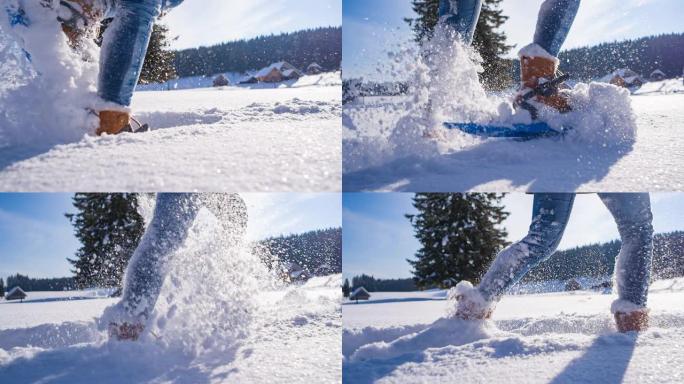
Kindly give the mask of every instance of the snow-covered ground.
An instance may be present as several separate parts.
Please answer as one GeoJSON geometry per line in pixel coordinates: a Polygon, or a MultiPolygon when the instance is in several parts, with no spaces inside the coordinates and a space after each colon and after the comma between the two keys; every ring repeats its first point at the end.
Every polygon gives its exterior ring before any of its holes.
{"type": "Polygon", "coordinates": [[[343,302],[343,383],[450,383],[681,383],[684,379],[684,355],[680,352],[684,341],[684,279],[656,281],[651,287],[649,306],[651,310],[651,328],[641,334],[621,334],[616,331],[610,310],[614,295],[585,292],[535,294],[505,296],[498,306],[491,321],[474,322],[446,319],[449,308],[453,308],[453,303],[446,300],[446,291],[435,291],[400,293],[373,293],[370,301],[357,303],[343,302]]]}
{"type": "Polygon", "coordinates": [[[134,116],[152,127],[152,132],[103,137],[85,136],[78,142],[48,147],[15,146],[0,150],[0,189],[7,191],[67,191],[80,190],[97,191],[130,190],[142,191],[177,190],[262,192],[267,191],[338,191],[341,187],[341,92],[339,86],[305,86],[307,87],[275,89],[214,88],[173,91],[137,92],[133,99],[134,116]]]}
{"type": "Polygon", "coordinates": [[[407,149],[405,154],[378,154],[367,149],[381,147],[402,120],[406,123],[406,107],[400,97],[395,100],[365,100],[366,104],[345,106],[343,115],[344,191],[374,190],[393,191],[519,191],[546,192],[573,191],[593,192],[600,191],[670,191],[684,188],[684,170],[680,165],[684,160],[684,116],[681,112],[684,104],[684,94],[661,94],[653,93],[646,96],[631,96],[632,103],[637,120],[637,134],[635,144],[607,147],[569,140],[543,139],[521,142],[505,140],[471,138],[459,133],[449,133],[457,136],[444,141],[424,139],[425,143],[415,143],[428,148],[417,151],[407,149]],[[380,138],[378,145],[372,142],[380,138]]]}
{"type": "MultiPolygon", "coordinates": [[[[91,292],[29,292],[29,299],[23,303],[0,301],[0,381],[4,384],[35,383],[254,383],[333,383],[341,381],[340,352],[341,348],[340,275],[312,279],[304,285],[262,291],[254,297],[256,307],[249,336],[233,349],[197,354],[185,353],[153,341],[134,343],[107,342],[104,334],[97,330],[94,319],[100,316],[104,309],[117,301],[91,292]]],[[[165,339],[165,334],[159,334],[160,340],[165,339]]]]}
{"type": "MultiPolygon", "coordinates": [[[[339,72],[308,76],[280,84],[139,92],[134,95],[131,107],[134,118],[151,126],[149,133],[118,135],[114,137],[93,137],[99,119],[90,112],[111,108],[97,97],[100,49],[87,41],[77,50],[71,49],[52,10],[34,2],[22,2],[22,8],[30,21],[30,28],[20,24],[11,27],[9,18],[0,18],[0,191],[131,191],[239,191],[244,192],[291,191],[337,191],[341,189],[341,81],[339,72]]],[[[182,80],[178,88],[205,86],[209,77],[182,80]]],[[[16,2],[7,2],[7,12],[17,7],[16,2]]]]}

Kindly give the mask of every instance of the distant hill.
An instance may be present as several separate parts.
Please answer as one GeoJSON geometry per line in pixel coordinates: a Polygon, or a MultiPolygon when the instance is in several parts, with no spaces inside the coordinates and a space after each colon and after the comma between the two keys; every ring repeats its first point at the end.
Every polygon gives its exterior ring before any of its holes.
{"type": "Polygon", "coordinates": [[[340,70],[341,64],[342,42],[342,27],[324,27],[277,35],[263,36],[252,39],[224,43],[212,46],[181,50],[176,52],[175,65],[176,71],[179,77],[184,77],[231,72],[243,73],[247,71],[261,69],[275,62],[286,61],[300,69],[306,69],[311,63],[316,62],[326,71],[340,70]]]}
{"type": "Polygon", "coordinates": [[[60,291],[77,289],[74,279],[70,277],[62,278],[32,278],[19,274],[7,276],[6,292],[19,285],[25,292],[34,291],[60,291]]]}
{"type": "MultiPolygon", "coordinates": [[[[530,271],[522,281],[527,282],[536,282],[552,280],[566,280],[581,277],[599,277],[613,274],[616,257],[620,253],[621,241],[616,240],[606,243],[589,245],[558,252],[553,255],[546,261],[530,271]]],[[[684,231],[654,235],[654,246],[653,277],[662,279],[684,276],[684,231]]]]}
{"type": "Polygon", "coordinates": [[[412,278],[396,279],[386,279],[376,278],[373,276],[362,274],[363,275],[353,277],[351,284],[353,289],[363,287],[370,292],[409,292],[418,290],[414,280],[412,278]]]}
{"type": "Polygon", "coordinates": [[[299,234],[269,238],[259,242],[256,246],[265,248],[275,260],[264,260],[268,264],[276,260],[279,264],[295,263],[303,268],[307,276],[318,276],[342,273],[342,228],[332,228],[330,229],[318,230],[299,234]]]}

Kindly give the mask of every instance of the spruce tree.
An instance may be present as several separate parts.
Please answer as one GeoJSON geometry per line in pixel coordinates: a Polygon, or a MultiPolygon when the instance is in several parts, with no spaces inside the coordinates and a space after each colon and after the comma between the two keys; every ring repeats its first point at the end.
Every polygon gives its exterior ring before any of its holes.
{"type": "Polygon", "coordinates": [[[148,83],[160,83],[177,77],[174,61],[175,61],[175,52],[168,49],[169,45],[168,30],[167,26],[163,24],[154,24],[148,48],[141,73],[139,82],[143,84],[148,83]]]}
{"type": "Polygon", "coordinates": [[[342,287],[343,295],[346,299],[347,298],[350,296],[351,291],[351,287],[348,279],[345,279],[344,283],[342,287]]]}
{"type": "Polygon", "coordinates": [[[414,215],[406,215],[414,227],[416,236],[421,246],[416,255],[416,260],[407,260],[413,267],[414,280],[419,288],[439,287],[450,288],[462,280],[478,281],[498,251],[505,247],[507,232],[498,226],[507,218],[508,214],[500,203],[504,195],[492,193],[463,194],[419,193],[413,198],[413,205],[419,212],[414,215]]]}
{"type": "Polygon", "coordinates": [[[3,298],[5,294],[4,279],[2,278],[0,278],[0,298],[3,298]]]}
{"type": "Polygon", "coordinates": [[[101,287],[121,287],[124,272],[129,260],[137,246],[144,231],[144,221],[137,211],[137,195],[128,193],[122,194],[101,194],[77,193],[73,198],[73,205],[79,211],[75,214],[65,214],[75,228],[75,234],[81,243],[81,248],[77,251],[76,258],[67,260],[72,264],[77,286],[81,289],[94,286],[101,287]]]}
{"type": "MultiPolygon", "coordinates": [[[[160,82],[164,82],[177,77],[175,66],[176,52],[168,49],[170,45],[168,34],[169,31],[167,26],[163,24],[154,24],[144,62],[140,75],[139,82],[141,84],[160,82]]],[[[96,42],[99,46],[102,44],[104,32],[114,19],[109,18],[104,20],[101,24],[96,42]]]]}
{"type": "MultiPolygon", "coordinates": [[[[492,89],[501,89],[507,87],[512,81],[511,73],[512,62],[502,57],[514,46],[506,45],[506,34],[498,29],[509,19],[500,8],[501,0],[484,0],[473,40],[473,44],[483,58],[484,71],[481,75],[481,80],[485,87],[492,89]]],[[[439,0],[412,0],[413,9],[417,15],[415,18],[409,18],[405,19],[414,31],[415,40],[420,43],[426,38],[431,38],[438,21],[439,0]]]]}

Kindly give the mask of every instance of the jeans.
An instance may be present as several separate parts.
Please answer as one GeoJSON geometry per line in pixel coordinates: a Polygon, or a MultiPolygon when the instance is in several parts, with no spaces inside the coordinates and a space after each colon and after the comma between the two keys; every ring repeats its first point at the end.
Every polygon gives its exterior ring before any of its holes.
{"type": "MultiPolygon", "coordinates": [[[[538,16],[534,42],[556,57],[567,36],[579,8],[580,0],[545,0],[541,6],[538,16]]],[[[471,44],[476,26],[480,13],[482,0],[440,0],[439,9],[440,21],[452,26],[467,44],[471,44]]]]}
{"type": "MultiPolygon", "coordinates": [[[[576,194],[535,194],[534,200],[532,224],[526,237],[499,253],[477,288],[487,301],[498,301],[506,290],[519,281],[528,271],[547,259],[554,253],[560,242],[570,216],[576,194]]],[[[653,238],[652,215],[650,207],[650,198],[648,194],[621,193],[603,193],[598,195],[614,217],[622,242],[622,246],[616,261],[615,271],[619,298],[640,306],[646,305],[653,253],[653,238]]]]}
{"type": "Polygon", "coordinates": [[[173,7],[180,4],[183,0],[115,0],[106,15],[113,17],[113,21],[105,32],[100,59],[100,72],[98,86],[98,94],[102,99],[124,106],[130,106],[133,93],[140,76],[155,19],[160,14],[161,10],[173,7]]]}

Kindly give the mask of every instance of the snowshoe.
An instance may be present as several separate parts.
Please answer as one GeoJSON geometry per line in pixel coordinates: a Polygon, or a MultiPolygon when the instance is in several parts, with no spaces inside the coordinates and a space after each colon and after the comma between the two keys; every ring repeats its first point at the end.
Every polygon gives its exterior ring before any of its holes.
{"type": "MultiPolygon", "coordinates": [[[[448,129],[458,129],[468,134],[490,138],[510,138],[520,140],[527,140],[558,136],[567,132],[569,128],[554,129],[544,122],[534,122],[530,124],[512,124],[508,126],[501,124],[489,124],[466,123],[446,122],[442,125],[448,129]]],[[[550,81],[540,84],[536,87],[520,94],[515,101],[515,106],[527,110],[530,114],[533,120],[537,120],[539,115],[537,107],[530,103],[531,99],[539,97],[549,97],[557,93],[561,84],[569,78],[569,75],[565,74],[550,81]]]]}

